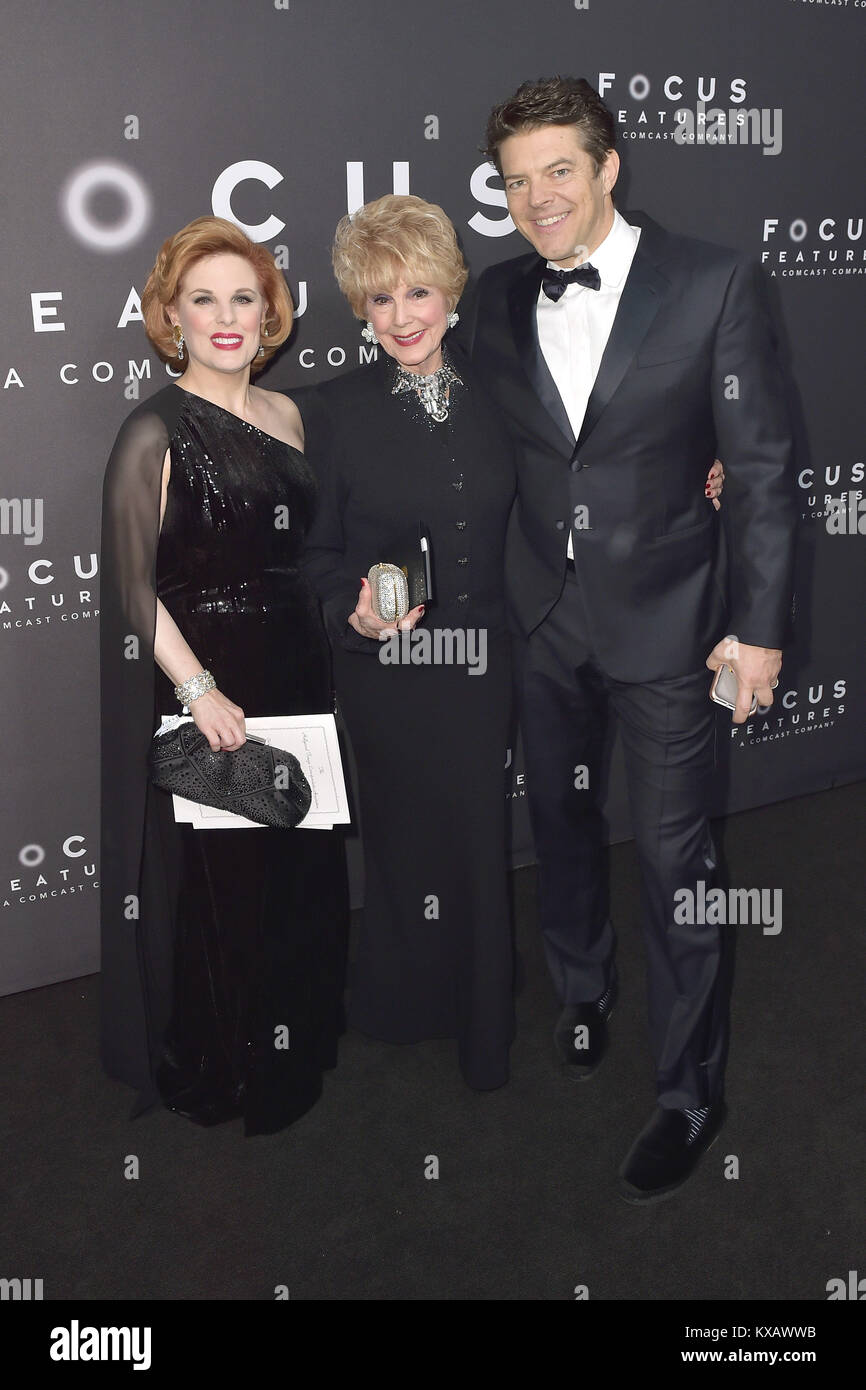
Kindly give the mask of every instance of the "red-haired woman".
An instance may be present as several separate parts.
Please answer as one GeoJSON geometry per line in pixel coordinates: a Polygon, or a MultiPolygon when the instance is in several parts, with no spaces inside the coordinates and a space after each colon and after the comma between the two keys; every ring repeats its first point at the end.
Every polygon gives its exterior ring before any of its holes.
{"type": "Polygon", "coordinates": [[[315,478],[303,455],[303,431],[297,409],[288,397],[251,385],[251,376],[290,334],[293,306],[272,256],[226,220],[203,216],[164,242],[141,298],[146,330],[158,353],[182,375],[135,409],[122,426],[106,471],[103,502],[102,687],[103,775],[102,949],[103,957],[102,1059],[108,1073],[138,1089],[138,1111],[158,1101],[204,1125],[242,1116],[247,1134],[276,1132],[305,1112],[320,1095],[323,1069],[335,1065],[349,908],[342,847],[335,833],[251,829],[200,831],[174,822],[171,798],[147,784],[146,751],[159,718],[186,704],[213,749],[235,750],[245,742],[245,716],[316,712],[333,708],[328,647],[315,596],[298,570],[298,558],[315,499],[315,478]]]}

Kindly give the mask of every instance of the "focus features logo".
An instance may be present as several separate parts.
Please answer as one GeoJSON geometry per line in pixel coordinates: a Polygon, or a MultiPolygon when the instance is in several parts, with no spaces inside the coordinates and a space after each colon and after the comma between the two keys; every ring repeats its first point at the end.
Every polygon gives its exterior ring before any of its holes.
{"type": "Polygon", "coordinates": [[[813,734],[833,728],[846,711],[847,679],[841,678],[831,681],[820,681],[797,688],[778,690],[776,702],[770,708],[759,706],[755,714],[743,725],[732,725],[731,738],[735,747],[742,748],[772,743],[795,736],[813,734]]]}
{"type": "Polygon", "coordinates": [[[863,461],[859,460],[843,467],[839,464],[826,466],[822,472],[811,467],[801,470],[797,478],[799,490],[805,495],[805,505],[800,514],[802,520],[824,520],[828,534],[863,534],[865,505],[862,485],[866,476],[866,468],[863,461]]]}
{"type": "Polygon", "coordinates": [[[95,586],[81,587],[81,582],[95,579],[98,572],[98,560],[95,551],[86,556],[77,553],[56,572],[54,560],[45,558],[32,561],[16,587],[16,573],[0,569],[0,633],[21,631],[61,624],[71,625],[88,622],[99,617],[98,596],[95,586]],[[21,592],[25,584],[32,592],[21,592]]]}
{"type": "Polygon", "coordinates": [[[41,844],[33,843],[23,845],[18,854],[18,863],[13,874],[7,878],[3,888],[9,888],[2,900],[2,909],[48,902],[98,889],[97,868],[95,860],[90,861],[85,836],[74,833],[63,840],[58,850],[51,854],[41,844]]]}
{"type": "Polygon", "coordinates": [[[771,276],[795,280],[862,275],[866,272],[866,241],[864,237],[864,217],[859,215],[819,215],[808,221],[799,215],[791,219],[774,216],[763,218],[761,262],[767,266],[771,276]]]}
{"type": "Polygon", "coordinates": [[[746,78],[737,76],[723,79],[712,73],[688,77],[671,73],[660,80],[637,72],[626,79],[614,72],[599,72],[597,86],[599,93],[612,109],[623,140],[667,140],[679,145],[759,145],[764,155],[777,155],[782,149],[782,108],[757,107],[750,104],[746,78]]]}

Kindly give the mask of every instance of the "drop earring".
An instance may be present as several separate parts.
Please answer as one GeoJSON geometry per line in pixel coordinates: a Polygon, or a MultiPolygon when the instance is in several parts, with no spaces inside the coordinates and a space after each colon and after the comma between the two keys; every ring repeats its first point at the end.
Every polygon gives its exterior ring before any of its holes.
{"type": "Polygon", "coordinates": [[[361,336],[369,343],[378,344],[379,342],[371,321],[367,321],[366,326],[361,331],[361,336]]]}
{"type": "MultiPolygon", "coordinates": [[[[264,345],[260,344],[257,355],[260,357],[264,357],[265,353],[264,345]]],[[[269,336],[267,327],[263,324],[262,331],[262,337],[266,338],[269,336]]]]}
{"type": "Polygon", "coordinates": [[[447,316],[447,325],[449,329],[453,329],[459,321],[459,314],[455,311],[450,311],[447,316]]]}
{"type": "Polygon", "coordinates": [[[184,360],[184,337],[182,329],[179,324],[175,324],[172,331],[173,338],[177,348],[177,356],[178,360],[184,360]]]}

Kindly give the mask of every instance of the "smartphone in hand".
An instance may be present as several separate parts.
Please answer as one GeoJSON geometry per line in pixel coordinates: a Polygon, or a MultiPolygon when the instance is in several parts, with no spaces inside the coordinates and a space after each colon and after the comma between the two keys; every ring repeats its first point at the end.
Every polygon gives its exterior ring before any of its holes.
{"type": "MultiPolygon", "coordinates": [[[[725,663],[716,670],[710,689],[710,699],[733,712],[736,708],[738,693],[738,682],[734,669],[725,663]]],[[[757,696],[753,693],[752,702],[749,714],[754,714],[757,708],[757,696]]]]}

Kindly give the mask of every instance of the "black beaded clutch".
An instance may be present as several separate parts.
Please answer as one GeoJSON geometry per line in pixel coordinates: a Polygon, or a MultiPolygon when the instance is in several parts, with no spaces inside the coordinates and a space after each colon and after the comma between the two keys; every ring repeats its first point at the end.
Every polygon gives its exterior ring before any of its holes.
{"type": "Polygon", "coordinates": [[[251,734],[238,750],[212,750],[205,736],[192,721],[185,721],[156,735],[152,740],[148,763],[152,782],[156,787],[194,802],[221,809],[273,828],[293,828],[305,817],[311,805],[312,791],[297,759],[287,751],[271,747],[251,734]]]}

